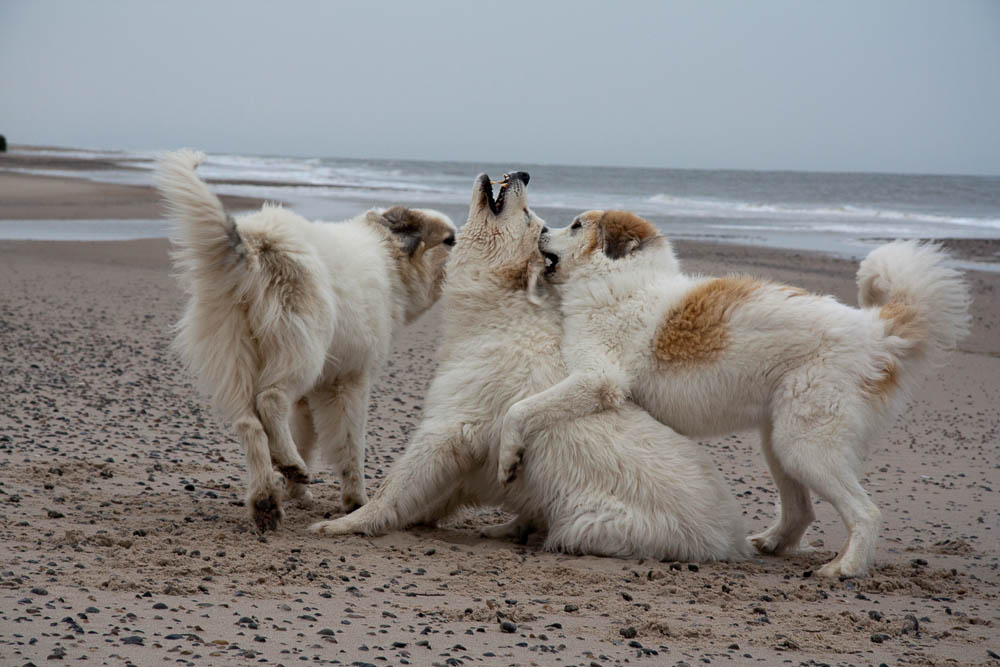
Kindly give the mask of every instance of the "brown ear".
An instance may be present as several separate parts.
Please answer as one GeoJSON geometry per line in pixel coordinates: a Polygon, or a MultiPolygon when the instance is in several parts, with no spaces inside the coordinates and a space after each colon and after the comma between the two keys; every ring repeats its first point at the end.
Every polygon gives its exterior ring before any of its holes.
{"type": "Polygon", "coordinates": [[[618,259],[632,254],[643,247],[648,243],[660,238],[660,234],[652,224],[631,212],[611,210],[605,212],[598,221],[598,227],[601,232],[604,254],[612,259],[618,259]]]}
{"type": "Polygon", "coordinates": [[[426,250],[443,243],[453,245],[455,237],[453,229],[439,218],[420,211],[397,205],[387,210],[381,214],[382,220],[392,233],[398,237],[405,253],[411,257],[422,247],[426,250]]]}

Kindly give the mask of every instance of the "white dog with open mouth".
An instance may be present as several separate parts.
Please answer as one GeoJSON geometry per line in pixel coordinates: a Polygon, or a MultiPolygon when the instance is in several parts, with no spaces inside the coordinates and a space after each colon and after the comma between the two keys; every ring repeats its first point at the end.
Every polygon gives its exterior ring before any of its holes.
{"type": "Polygon", "coordinates": [[[792,287],[744,277],[711,278],[682,275],[670,243],[649,222],[624,211],[589,211],[578,216],[569,227],[543,235],[540,244],[549,262],[550,278],[561,293],[564,328],[563,350],[571,376],[512,406],[505,420],[498,463],[499,482],[505,483],[515,472],[529,440],[526,461],[539,457],[547,441],[537,437],[561,421],[616,408],[630,397],[664,423],[689,436],[706,436],[759,426],[762,447],[781,497],[780,517],[772,527],[750,539],[760,551],[779,553],[795,550],[813,518],[810,489],[834,505],[848,529],[848,539],[836,558],[819,571],[824,576],[863,576],[871,563],[881,514],[859,483],[859,469],[871,442],[921,374],[944,357],[969,330],[969,294],[960,274],[944,265],[947,255],[937,246],[910,241],[890,243],[875,250],[861,263],[858,275],[860,309],[792,287]]]}
{"type": "Polygon", "coordinates": [[[194,172],[204,155],[185,149],[162,157],[155,178],[173,219],[173,260],[190,301],[177,327],[176,348],[222,416],[235,425],[249,465],[247,504],[259,530],[275,529],[281,518],[281,475],[287,479],[289,496],[309,501],[307,462],[318,441],[341,472],[341,505],[346,512],[366,502],[363,467],[369,388],[389,350],[393,335],[435,303],[439,296],[449,247],[455,243],[455,227],[447,217],[435,211],[400,207],[370,211],[343,223],[311,222],[279,206],[265,205],[262,210],[233,220],[194,172]]]}
{"type": "Polygon", "coordinates": [[[566,374],[559,347],[563,336],[556,296],[537,280],[544,266],[537,242],[544,223],[526,207],[527,173],[510,174],[496,201],[486,175],[477,180],[468,218],[449,261],[443,293],[443,335],[440,367],[426,398],[425,418],[407,449],[368,504],[349,515],[313,525],[312,531],[329,535],[352,533],[377,534],[437,519],[465,504],[501,505],[519,517],[489,532],[495,536],[516,535],[532,526],[547,530],[545,549],[623,557],[649,557],[704,561],[741,559],[748,551],[740,510],[710,458],[694,442],[680,436],[631,404],[540,431],[538,455],[530,455],[517,482],[502,488],[495,474],[501,420],[511,403],[562,380],[566,374]]]}

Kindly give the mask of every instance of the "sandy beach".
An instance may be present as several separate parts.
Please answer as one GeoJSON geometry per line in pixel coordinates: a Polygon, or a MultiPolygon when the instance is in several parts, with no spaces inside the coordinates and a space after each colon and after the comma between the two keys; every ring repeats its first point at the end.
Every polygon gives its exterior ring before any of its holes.
{"type": "MultiPolygon", "coordinates": [[[[843,525],[828,503],[816,501],[817,520],[807,535],[818,552],[793,558],[757,557],[745,563],[707,565],[578,557],[542,552],[537,537],[524,544],[480,538],[478,530],[505,517],[493,509],[471,510],[442,525],[370,538],[329,539],[312,536],[305,528],[335,511],[339,488],[331,472],[319,467],[309,510],[290,505],[281,530],[259,537],[242,503],[244,459],[232,431],[215,418],[167,347],[183,297],[171,276],[165,239],[115,242],[0,241],[0,665],[86,660],[91,664],[271,664],[556,665],[683,664],[980,665],[1000,659],[1000,349],[1000,273],[968,272],[974,298],[974,330],[948,365],[931,376],[867,458],[864,483],[885,516],[872,577],[830,582],[812,574],[844,541],[843,525]]],[[[371,492],[402,451],[421,416],[424,391],[434,373],[433,341],[440,317],[433,309],[403,336],[375,387],[370,410],[366,468],[371,492]]],[[[159,214],[151,189],[0,172],[0,219],[149,218],[159,214]]],[[[680,241],[677,250],[688,272],[742,272],[779,280],[855,303],[854,262],[811,253],[680,241]]],[[[752,432],[704,442],[742,505],[750,531],[765,528],[775,514],[777,495],[752,432]]],[[[992,256],[996,242],[965,242],[972,254],[992,256]]]]}

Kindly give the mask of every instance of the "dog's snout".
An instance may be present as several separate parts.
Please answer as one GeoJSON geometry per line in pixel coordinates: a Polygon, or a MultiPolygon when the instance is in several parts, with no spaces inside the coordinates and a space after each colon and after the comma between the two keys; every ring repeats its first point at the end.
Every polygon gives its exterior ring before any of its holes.
{"type": "Polygon", "coordinates": [[[524,186],[528,185],[530,179],[530,175],[526,172],[521,171],[517,171],[509,174],[511,180],[516,180],[521,182],[524,186]]]}
{"type": "Polygon", "coordinates": [[[540,234],[545,235],[543,234],[548,234],[550,231],[548,227],[547,226],[543,226],[541,230],[540,234]]]}

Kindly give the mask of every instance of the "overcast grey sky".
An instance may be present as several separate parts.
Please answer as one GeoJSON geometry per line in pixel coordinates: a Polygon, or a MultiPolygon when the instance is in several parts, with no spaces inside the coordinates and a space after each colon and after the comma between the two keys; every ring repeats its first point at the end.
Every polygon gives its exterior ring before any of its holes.
{"type": "Polygon", "coordinates": [[[115,1],[27,2],[0,0],[0,131],[13,143],[156,149],[190,145],[214,152],[643,166],[1000,174],[1000,3],[992,0],[784,2],[448,2],[435,0],[370,2],[121,2],[115,1]]]}

